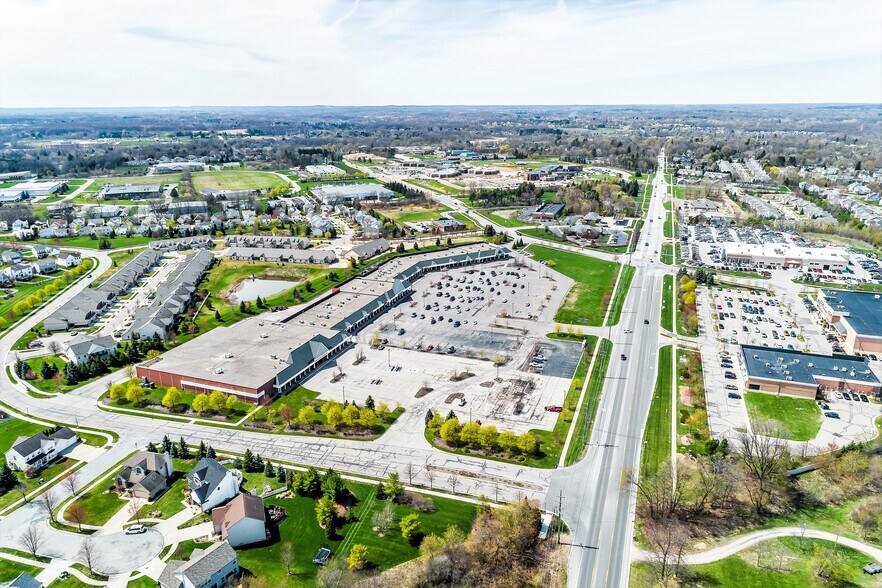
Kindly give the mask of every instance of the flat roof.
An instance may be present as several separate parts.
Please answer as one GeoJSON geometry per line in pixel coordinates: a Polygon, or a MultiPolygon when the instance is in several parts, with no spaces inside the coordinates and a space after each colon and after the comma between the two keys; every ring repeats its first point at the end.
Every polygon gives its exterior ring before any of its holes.
{"type": "Polygon", "coordinates": [[[176,374],[184,377],[200,378],[223,384],[257,388],[268,382],[290,365],[287,360],[293,351],[319,334],[329,339],[341,332],[331,328],[394,287],[397,274],[420,263],[498,248],[485,242],[454,248],[395,258],[382,265],[380,269],[341,285],[338,290],[322,299],[282,311],[265,313],[229,326],[222,326],[168,351],[145,365],[149,369],[176,374]],[[224,371],[219,374],[214,372],[219,369],[224,371]],[[315,305],[303,310],[309,304],[315,305]]]}
{"type": "Polygon", "coordinates": [[[859,292],[835,290],[823,290],[823,295],[831,309],[842,314],[843,319],[857,334],[878,337],[882,337],[882,296],[869,292],[859,292]]]}
{"type": "Polygon", "coordinates": [[[802,384],[817,385],[817,377],[873,384],[880,384],[879,380],[870,368],[867,359],[861,356],[843,355],[826,355],[758,346],[742,345],[741,349],[748,375],[755,377],[783,381],[790,381],[802,384]]]}
{"type": "Polygon", "coordinates": [[[803,260],[828,261],[847,264],[850,256],[841,251],[825,248],[800,247],[794,244],[778,243],[763,243],[755,244],[735,242],[725,244],[723,250],[726,255],[735,255],[774,258],[794,258],[803,260]]]}

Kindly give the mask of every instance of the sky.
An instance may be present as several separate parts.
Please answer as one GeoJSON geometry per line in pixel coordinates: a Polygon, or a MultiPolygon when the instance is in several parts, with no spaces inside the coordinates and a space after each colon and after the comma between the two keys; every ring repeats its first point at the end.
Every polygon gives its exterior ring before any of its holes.
{"type": "Polygon", "coordinates": [[[882,0],[299,0],[1,0],[2,46],[0,53],[0,108],[77,107],[324,105],[489,105],[882,102],[882,0]]]}

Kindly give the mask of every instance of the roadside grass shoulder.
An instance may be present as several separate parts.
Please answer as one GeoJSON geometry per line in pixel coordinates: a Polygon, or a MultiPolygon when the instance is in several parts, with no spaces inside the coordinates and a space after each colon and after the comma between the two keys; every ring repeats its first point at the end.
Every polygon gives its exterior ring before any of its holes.
{"type": "Polygon", "coordinates": [[[673,410],[671,393],[672,389],[671,373],[673,357],[672,346],[668,345],[659,349],[658,374],[644,434],[643,450],[641,456],[641,478],[654,474],[671,455],[671,411],[673,410]]]}
{"type": "Polygon", "coordinates": [[[624,303],[632,282],[634,276],[635,270],[634,266],[626,265],[623,269],[611,303],[607,325],[615,325],[619,322],[624,303]]]}

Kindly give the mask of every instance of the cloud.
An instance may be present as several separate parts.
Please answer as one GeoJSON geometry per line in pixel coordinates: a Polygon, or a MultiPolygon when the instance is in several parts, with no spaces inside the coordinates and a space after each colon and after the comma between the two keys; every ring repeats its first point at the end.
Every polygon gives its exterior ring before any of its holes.
{"type": "Polygon", "coordinates": [[[882,102],[882,3],[875,0],[713,0],[597,0],[580,2],[557,0],[268,0],[248,4],[233,0],[156,0],[148,4],[131,0],[90,0],[88,11],[66,0],[4,0],[4,46],[21,50],[0,52],[0,107],[224,104],[547,104],[848,101],[882,102]]]}

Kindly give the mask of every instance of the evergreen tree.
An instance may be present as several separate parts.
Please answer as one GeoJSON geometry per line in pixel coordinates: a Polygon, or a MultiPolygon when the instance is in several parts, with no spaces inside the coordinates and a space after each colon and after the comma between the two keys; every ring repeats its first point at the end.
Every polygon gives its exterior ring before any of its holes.
{"type": "Polygon", "coordinates": [[[155,444],[151,441],[152,442],[149,442],[146,448],[146,451],[153,453],[157,453],[157,448],[155,444]]]}
{"type": "Polygon", "coordinates": [[[245,301],[243,301],[245,300],[241,301],[239,307],[239,311],[244,314],[245,313],[247,312],[247,309],[245,301]]]}
{"type": "Polygon", "coordinates": [[[242,461],[242,466],[246,472],[250,472],[253,468],[254,458],[253,454],[249,448],[246,448],[242,461]]]}
{"type": "Polygon", "coordinates": [[[172,454],[172,443],[169,438],[167,434],[163,436],[162,443],[163,452],[168,454],[172,454]]]}
{"type": "Polygon", "coordinates": [[[205,444],[204,441],[200,441],[200,444],[198,449],[197,458],[201,459],[207,455],[207,449],[205,444]]]}
{"type": "Polygon", "coordinates": [[[276,474],[275,469],[273,465],[270,460],[266,460],[264,467],[264,475],[270,478],[274,478],[276,474]]]}
{"type": "Polygon", "coordinates": [[[216,453],[213,447],[212,446],[208,446],[207,450],[206,457],[213,459],[217,458],[216,457],[216,453]]]}
{"type": "Polygon", "coordinates": [[[365,407],[370,409],[373,410],[375,409],[375,402],[371,395],[369,395],[366,400],[365,403],[365,407]]]}
{"type": "Polygon", "coordinates": [[[427,427],[429,423],[434,416],[433,410],[429,409],[426,414],[425,417],[425,423],[427,427]]]}
{"type": "Polygon", "coordinates": [[[345,491],[345,485],[340,474],[329,468],[322,481],[321,488],[323,496],[327,497],[336,502],[340,499],[345,491]]]}
{"type": "Polygon", "coordinates": [[[4,463],[0,471],[0,488],[8,490],[14,487],[18,482],[18,481],[8,464],[4,463]]]}
{"type": "Polygon", "coordinates": [[[287,480],[287,469],[286,471],[280,463],[277,467],[276,474],[276,478],[281,481],[286,482],[287,480]]]}
{"type": "Polygon", "coordinates": [[[234,468],[240,471],[244,469],[244,464],[242,458],[237,457],[234,462],[234,468]]]}
{"type": "Polygon", "coordinates": [[[181,437],[178,444],[179,456],[182,459],[188,459],[191,455],[188,447],[184,438],[181,437]]]}

